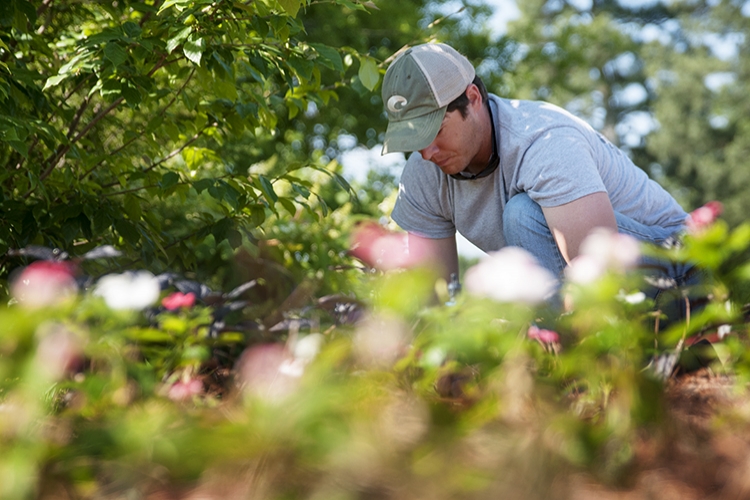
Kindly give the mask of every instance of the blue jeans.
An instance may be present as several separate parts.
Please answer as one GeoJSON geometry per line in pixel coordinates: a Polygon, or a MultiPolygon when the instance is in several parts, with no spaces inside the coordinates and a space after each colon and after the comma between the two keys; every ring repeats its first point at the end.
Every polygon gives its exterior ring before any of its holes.
{"type": "MultiPolygon", "coordinates": [[[[535,256],[541,264],[561,280],[566,263],[552,235],[540,206],[525,193],[518,193],[505,206],[503,217],[504,236],[507,245],[520,246],[535,256]]],[[[667,261],[650,257],[642,257],[640,266],[648,283],[642,291],[656,303],[670,317],[679,316],[683,318],[690,306],[685,303],[684,292],[688,286],[699,284],[701,276],[696,267],[688,263],[667,261]]],[[[674,235],[674,230],[644,225],[620,213],[614,212],[619,232],[632,236],[640,241],[657,245],[661,245],[674,235]]]]}

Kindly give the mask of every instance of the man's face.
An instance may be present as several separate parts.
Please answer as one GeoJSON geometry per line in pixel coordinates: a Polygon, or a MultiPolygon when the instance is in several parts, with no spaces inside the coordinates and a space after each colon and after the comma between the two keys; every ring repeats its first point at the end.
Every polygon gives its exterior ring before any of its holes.
{"type": "Polygon", "coordinates": [[[465,119],[458,110],[447,112],[443,120],[439,131],[432,143],[418,152],[425,160],[433,162],[446,174],[451,175],[466,170],[473,173],[480,171],[486,164],[486,159],[478,158],[482,144],[483,134],[479,121],[480,117],[481,101],[479,107],[471,104],[467,107],[467,114],[465,119]]]}

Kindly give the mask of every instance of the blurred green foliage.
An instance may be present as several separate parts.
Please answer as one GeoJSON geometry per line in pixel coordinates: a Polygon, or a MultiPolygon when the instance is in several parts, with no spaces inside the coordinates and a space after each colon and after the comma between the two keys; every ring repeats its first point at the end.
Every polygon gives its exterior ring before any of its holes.
{"type": "Polygon", "coordinates": [[[520,3],[521,16],[502,37],[490,32],[488,6],[445,2],[332,2],[195,0],[92,2],[5,0],[0,9],[0,280],[30,260],[6,253],[33,244],[64,248],[89,278],[78,298],[33,311],[12,303],[0,309],[0,498],[121,498],[211,496],[269,498],[564,498],[571,473],[584,472],[606,484],[627,484],[642,433],[669,434],[663,380],[653,374],[654,356],[683,353],[685,339],[732,324],[733,332],[715,350],[740,390],[750,378],[744,305],[750,302],[749,228],[744,224],[746,138],[748,17],[743,2],[674,2],[631,9],[613,1],[520,3]],[[350,143],[376,148],[385,125],[377,84],[391,55],[403,46],[432,39],[450,42],[474,62],[491,91],[507,97],[548,99],[582,116],[623,147],[689,209],[713,197],[726,203],[728,217],[666,256],[700,263],[710,278],[699,291],[710,300],[707,307],[655,335],[653,303],[624,300],[639,284],[614,274],[590,286],[569,288],[575,307],[567,315],[516,303],[500,304],[463,294],[447,307],[444,289],[426,269],[380,274],[349,256],[350,235],[359,221],[387,216],[397,190],[395,177],[372,171],[364,182],[347,182],[340,161],[350,143]],[[171,311],[158,306],[139,312],[113,311],[90,292],[97,276],[129,268],[176,273],[219,292],[191,307],[171,311]],[[560,334],[559,347],[528,340],[527,331],[536,322],[560,334]],[[77,262],[86,251],[108,243],[125,251],[123,257],[77,262]],[[631,118],[646,115],[660,126],[634,141],[631,118]],[[711,37],[733,41],[737,55],[723,58],[712,52],[711,37]],[[306,339],[323,338],[318,356],[299,354],[306,339]],[[231,289],[253,281],[257,284],[230,299],[231,289]],[[628,101],[633,88],[645,97],[628,101]]]}
{"type": "MultiPolygon", "coordinates": [[[[735,303],[730,287],[750,281],[749,264],[732,260],[750,245],[750,226],[730,230],[721,221],[704,232],[686,237],[684,246],[666,253],[671,259],[697,259],[712,278],[705,283],[709,305],[660,333],[653,331],[653,302],[624,300],[644,285],[636,275],[608,274],[588,285],[565,285],[574,307],[561,315],[544,304],[500,303],[463,293],[451,305],[435,304],[435,275],[424,269],[378,273],[356,271],[346,288],[358,296],[320,297],[313,288],[286,304],[278,324],[262,317],[251,299],[216,335],[209,328],[219,309],[228,304],[208,295],[194,305],[170,310],[157,305],[142,312],[110,310],[102,297],[87,292],[38,310],[20,304],[0,309],[0,472],[3,498],[52,498],[63,489],[72,498],[127,498],[152,494],[260,496],[266,498],[397,498],[428,495],[432,498],[519,496],[525,498],[565,498],[561,486],[573,472],[585,472],[607,485],[625,484],[644,431],[657,435],[673,425],[665,410],[664,380],[648,365],[659,355],[681,350],[686,337],[711,334],[721,325],[733,325],[732,333],[716,349],[721,352],[712,369],[735,374],[739,389],[750,379],[746,328],[742,304],[735,303]],[[550,344],[527,338],[529,326],[540,321],[559,334],[559,344],[550,344]],[[311,353],[305,339],[322,342],[311,353]]],[[[244,292],[232,300],[249,298],[244,292]]]]}

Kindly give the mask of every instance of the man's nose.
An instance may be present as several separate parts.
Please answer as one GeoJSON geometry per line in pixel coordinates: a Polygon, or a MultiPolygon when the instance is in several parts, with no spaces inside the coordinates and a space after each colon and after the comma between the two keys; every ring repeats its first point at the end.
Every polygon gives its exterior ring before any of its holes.
{"type": "Polygon", "coordinates": [[[438,149],[435,144],[434,142],[433,142],[425,148],[419,151],[424,160],[429,161],[431,161],[432,157],[437,153],[438,149]]]}

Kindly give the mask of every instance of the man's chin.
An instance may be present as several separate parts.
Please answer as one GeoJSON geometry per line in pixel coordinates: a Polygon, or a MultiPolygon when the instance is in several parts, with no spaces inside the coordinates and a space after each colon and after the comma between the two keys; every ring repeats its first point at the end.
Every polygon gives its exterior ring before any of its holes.
{"type": "Polygon", "coordinates": [[[448,164],[449,165],[441,166],[443,165],[438,165],[441,171],[447,175],[455,175],[465,171],[465,167],[463,168],[448,164]]]}

